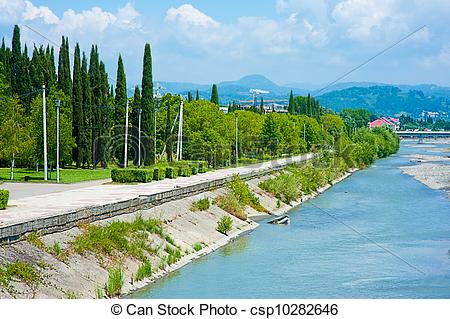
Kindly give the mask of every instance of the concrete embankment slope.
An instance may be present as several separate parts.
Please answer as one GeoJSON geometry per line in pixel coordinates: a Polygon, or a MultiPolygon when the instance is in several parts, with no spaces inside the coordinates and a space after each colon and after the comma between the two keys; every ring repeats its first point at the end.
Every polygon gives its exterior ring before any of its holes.
{"type": "MultiPolygon", "coordinates": [[[[125,295],[145,286],[161,277],[214,250],[225,245],[232,240],[255,229],[258,225],[254,220],[268,215],[246,205],[245,212],[251,219],[241,220],[227,213],[213,203],[216,198],[227,193],[228,189],[221,187],[212,187],[207,190],[178,195],[179,198],[169,197],[149,207],[133,206],[134,211],[107,217],[107,212],[88,226],[80,222],[73,227],[52,232],[39,236],[27,236],[25,240],[0,245],[0,298],[100,298],[107,290],[108,272],[111,267],[120,267],[123,272],[124,283],[120,295],[125,295]],[[109,252],[95,247],[79,252],[76,239],[86,234],[88,227],[112,225],[114,221],[133,223],[137,218],[144,220],[157,220],[162,224],[163,233],[143,231],[129,234],[129,244],[137,243],[152,266],[152,273],[141,280],[136,280],[140,268],[143,264],[143,259],[133,254],[119,252],[113,249],[109,252]],[[34,272],[33,276],[26,276],[33,281],[13,280],[6,285],[2,284],[2,268],[19,262],[33,266],[34,272]],[[232,228],[227,236],[216,230],[218,221],[225,216],[232,218],[232,228]],[[212,204],[205,211],[192,211],[192,204],[202,198],[208,198],[212,204]],[[171,253],[176,250],[182,254],[175,262],[169,262],[171,253]]],[[[268,173],[272,168],[255,175],[247,175],[246,181],[250,189],[258,198],[262,206],[271,214],[279,215],[286,212],[303,201],[328,189],[332,185],[328,184],[316,192],[288,205],[283,203],[258,187],[261,181],[272,178],[272,174],[268,173]]],[[[89,238],[97,246],[102,246],[102,242],[96,242],[94,238],[89,238]]],[[[335,181],[336,183],[350,174],[346,174],[335,181]]],[[[105,237],[96,238],[103,242],[105,237]]]]}
{"type": "Polygon", "coordinates": [[[17,240],[25,234],[34,231],[39,231],[45,234],[57,231],[67,230],[81,222],[91,222],[155,206],[165,202],[197,194],[214,188],[223,186],[234,174],[239,174],[244,180],[262,176],[272,171],[281,169],[290,163],[307,161],[312,158],[313,154],[304,155],[235,168],[217,170],[189,177],[182,177],[172,180],[156,181],[148,184],[128,185],[118,185],[114,184],[102,185],[19,199],[11,201],[8,208],[0,213],[0,242],[9,242],[17,240]]]}

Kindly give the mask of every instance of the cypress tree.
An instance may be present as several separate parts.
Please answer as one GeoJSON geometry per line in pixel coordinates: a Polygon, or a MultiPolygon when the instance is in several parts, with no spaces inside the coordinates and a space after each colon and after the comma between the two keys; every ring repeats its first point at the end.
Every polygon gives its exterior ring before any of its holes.
{"type": "Polygon", "coordinates": [[[131,122],[132,126],[132,142],[134,153],[134,162],[133,160],[134,165],[138,165],[139,147],[139,114],[141,110],[141,95],[140,90],[138,86],[135,86],[135,87],[132,104],[131,122]]]}
{"type": "MultiPolygon", "coordinates": [[[[111,155],[106,147],[110,144],[110,138],[111,128],[113,125],[114,106],[115,102],[109,98],[110,94],[109,90],[108,75],[106,72],[105,65],[103,61],[99,60],[99,76],[100,98],[100,103],[99,114],[100,122],[99,120],[100,132],[100,141],[98,149],[101,163],[103,168],[106,168],[111,155]]],[[[97,55],[98,58],[98,52],[97,55]]]]}
{"type": "Polygon", "coordinates": [[[92,106],[90,118],[91,118],[91,136],[92,162],[93,168],[95,169],[98,162],[99,156],[99,152],[98,147],[100,143],[99,139],[100,137],[100,112],[99,112],[101,104],[100,83],[98,51],[96,46],[92,45],[90,54],[89,65],[89,78],[91,94],[92,94],[91,103],[92,106]]]}
{"type": "Polygon", "coordinates": [[[150,44],[146,43],[144,51],[143,65],[142,90],[142,122],[141,126],[144,134],[147,136],[148,142],[146,143],[146,147],[148,156],[145,158],[144,163],[147,164],[154,164],[156,159],[156,155],[154,150],[156,141],[155,142],[154,131],[155,129],[154,124],[154,120],[155,112],[153,96],[152,62],[151,49],[150,44]]]}
{"type": "Polygon", "coordinates": [[[211,103],[218,105],[219,105],[219,100],[218,89],[216,84],[213,84],[212,88],[211,99],[211,103]]]}
{"type": "Polygon", "coordinates": [[[76,163],[76,167],[79,168],[82,163],[84,156],[84,151],[82,143],[82,136],[84,128],[83,125],[83,96],[81,63],[80,50],[79,44],[77,42],[75,49],[74,57],[73,76],[72,102],[73,118],[72,124],[73,128],[72,131],[72,135],[75,139],[76,146],[73,150],[73,159],[76,163]]]}
{"type": "Polygon", "coordinates": [[[295,109],[294,100],[293,91],[291,90],[290,92],[288,108],[288,113],[293,114],[295,113],[295,109]]]}
{"type": "Polygon", "coordinates": [[[193,100],[191,92],[189,90],[188,95],[188,102],[191,102],[193,100]]]}
{"type": "Polygon", "coordinates": [[[20,29],[18,25],[15,25],[13,33],[12,44],[11,67],[11,88],[12,92],[16,94],[20,94],[19,88],[19,84],[21,81],[21,65],[22,57],[20,37],[20,29]]]}
{"type": "Polygon", "coordinates": [[[127,99],[126,84],[126,78],[124,69],[123,62],[121,55],[119,55],[118,62],[116,84],[115,101],[114,110],[113,121],[115,136],[115,155],[119,162],[125,165],[123,157],[123,147],[124,143],[123,140],[125,124],[126,108],[127,99]]]}
{"type": "Polygon", "coordinates": [[[200,100],[200,98],[198,88],[196,91],[196,95],[195,100],[198,100],[196,101],[200,100]]]}
{"type": "Polygon", "coordinates": [[[264,114],[264,102],[263,97],[261,97],[260,102],[260,113],[263,114],[264,114]]]}
{"type": "Polygon", "coordinates": [[[118,62],[117,72],[116,85],[115,97],[114,118],[114,126],[123,126],[125,123],[125,116],[127,96],[126,87],[126,77],[124,69],[123,62],[121,55],[119,55],[118,62]]]}
{"type": "Polygon", "coordinates": [[[85,53],[83,52],[81,71],[82,95],[82,110],[81,114],[83,116],[80,129],[81,129],[81,133],[80,138],[81,138],[80,145],[84,151],[80,155],[80,161],[84,167],[86,164],[88,167],[92,160],[91,153],[92,155],[92,141],[91,143],[92,135],[92,97],[91,92],[90,81],[88,72],[87,67],[87,59],[85,53]]]}
{"type": "MultiPolygon", "coordinates": [[[[23,54],[22,55],[20,65],[20,80],[17,84],[20,94],[30,93],[32,89],[31,85],[30,66],[30,61],[28,56],[28,52],[27,45],[25,45],[23,54]]],[[[28,94],[20,97],[21,104],[24,108],[27,115],[31,115],[31,107],[32,95],[28,94]]]]}
{"type": "Polygon", "coordinates": [[[309,93],[308,92],[307,101],[306,110],[306,114],[307,116],[311,116],[311,98],[309,93]]]}
{"type": "Polygon", "coordinates": [[[72,85],[70,69],[69,49],[69,45],[68,40],[62,35],[62,43],[60,47],[58,61],[58,88],[62,90],[67,96],[71,96],[72,90],[72,85]]]}

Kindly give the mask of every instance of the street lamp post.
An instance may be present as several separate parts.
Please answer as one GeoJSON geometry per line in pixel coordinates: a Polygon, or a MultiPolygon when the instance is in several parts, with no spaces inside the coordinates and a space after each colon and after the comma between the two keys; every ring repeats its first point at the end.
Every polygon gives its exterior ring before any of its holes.
{"type": "Polygon", "coordinates": [[[44,180],[47,181],[48,179],[48,168],[47,157],[48,159],[47,152],[47,132],[46,113],[46,102],[45,89],[45,85],[42,86],[43,102],[43,129],[44,155],[44,180]]]}
{"type": "Polygon", "coordinates": [[[239,156],[238,149],[238,114],[239,113],[235,112],[235,147],[236,163],[237,166],[238,162],[238,154],[239,156]]]}
{"type": "Polygon", "coordinates": [[[138,167],[142,166],[141,165],[141,120],[142,108],[139,109],[138,120],[138,167]]]}
{"type": "Polygon", "coordinates": [[[61,182],[60,181],[60,166],[59,162],[60,156],[60,123],[59,125],[60,119],[60,100],[58,99],[54,102],[56,102],[56,143],[57,141],[56,150],[56,175],[57,183],[61,182]]]}
{"type": "Polygon", "coordinates": [[[126,108],[125,125],[125,132],[124,151],[124,168],[127,168],[128,156],[127,152],[128,148],[128,116],[129,102],[127,98],[126,104],[126,108]]]}

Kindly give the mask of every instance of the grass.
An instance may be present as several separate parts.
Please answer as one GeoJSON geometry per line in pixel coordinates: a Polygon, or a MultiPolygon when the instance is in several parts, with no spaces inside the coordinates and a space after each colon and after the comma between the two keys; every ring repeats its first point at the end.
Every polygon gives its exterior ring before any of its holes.
{"type": "Polygon", "coordinates": [[[234,194],[229,192],[227,194],[216,197],[214,203],[222,209],[228,213],[242,220],[246,220],[247,218],[247,214],[238,199],[234,194]]]}
{"type": "MultiPolygon", "coordinates": [[[[60,183],[75,183],[79,182],[106,179],[110,178],[110,169],[103,169],[101,168],[93,170],[94,169],[83,169],[68,168],[64,169],[60,169],[60,183]]],[[[34,169],[24,168],[14,168],[14,181],[24,182],[27,175],[29,177],[28,182],[44,182],[44,174],[42,170],[37,173],[34,169]]],[[[0,181],[10,181],[10,168],[0,168],[0,181]]],[[[46,183],[56,183],[56,170],[54,169],[50,174],[50,169],[48,175],[49,179],[46,183]]]]}
{"type": "Polygon", "coordinates": [[[29,264],[22,261],[14,261],[16,262],[6,264],[6,265],[0,268],[0,285],[8,291],[13,292],[11,285],[11,281],[16,281],[24,283],[34,291],[35,291],[39,284],[43,283],[43,278],[40,272],[33,267],[29,264]]]}
{"type": "Polygon", "coordinates": [[[203,247],[201,243],[196,243],[193,245],[193,249],[197,252],[200,251],[203,247]]]}
{"type": "Polygon", "coordinates": [[[127,256],[132,256],[144,262],[147,260],[146,254],[153,254],[155,249],[148,244],[148,239],[149,233],[153,234],[157,234],[166,239],[169,238],[173,242],[170,236],[166,235],[163,230],[161,221],[153,219],[143,219],[140,215],[132,222],[115,221],[105,226],[101,226],[89,225],[85,226],[84,232],[76,237],[72,243],[73,250],[79,254],[83,254],[89,251],[101,256],[118,257],[118,253],[127,256]]]}
{"type": "Polygon", "coordinates": [[[194,212],[199,211],[203,211],[207,210],[210,206],[210,202],[208,198],[202,198],[204,199],[200,199],[192,203],[191,210],[192,211],[194,212]]]}
{"type": "Polygon", "coordinates": [[[232,180],[228,183],[227,187],[231,193],[235,195],[240,204],[244,206],[248,205],[260,212],[267,212],[267,210],[261,205],[258,197],[253,193],[245,182],[237,175],[235,175],[232,180]]]}
{"type": "Polygon", "coordinates": [[[166,245],[165,251],[168,255],[166,261],[168,265],[171,265],[175,263],[181,259],[182,255],[180,249],[176,248],[173,248],[168,245],[166,245]]]}
{"type": "Polygon", "coordinates": [[[108,296],[110,297],[114,297],[120,295],[124,282],[124,276],[123,272],[121,268],[110,268],[108,271],[108,279],[106,287],[106,291],[108,296]]]}
{"type": "Polygon", "coordinates": [[[229,231],[231,231],[233,222],[230,216],[224,216],[218,221],[216,230],[221,233],[225,235],[227,235],[229,231]]]}
{"type": "Polygon", "coordinates": [[[152,264],[148,261],[144,261],[139,267],[136,273],[135,278],[136,281],[140,281],[151,276],[152,274],[152,264]]]}

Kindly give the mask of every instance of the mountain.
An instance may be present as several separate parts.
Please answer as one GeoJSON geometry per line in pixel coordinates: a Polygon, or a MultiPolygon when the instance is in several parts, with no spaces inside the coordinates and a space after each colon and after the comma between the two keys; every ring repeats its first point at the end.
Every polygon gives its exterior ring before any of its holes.
{"type": "MultiPolygon", "coordinates": [[[[334,84],[319,93],[318,99],[323,104],[338,112],[343,108],[365,108],[378,115],[397,115],[403,112],[418,115],[422,110],[449,112],[450,96],[450,88],[429,84],[408,85],[400,84],[389,84],[370,82],[345,82],[334,84]]],[[[218,83],[220,101],[223,105],[233,101],[252,101],[252,96],[248,90],[253,89],[260,89],[270,92],[261,95],[265,101],[272,100],[287,102],[290,90],[296,95],[306,95],[310,92],[313,96],[326,85],[299,83],[292,83],[282,86],[261,75],[254,74],[245,76],[238,80],[218,83]]],[[[193,93],[198,89],[201,97],[209,100],[211,93],[211,85],[191,83],[160,82],[167,92],[186,95],[189,91],[193,93]]]]}
{"type": "Polygon", "coordinates": [[[354,87],[328,92],[317,97],[321,103],[330,107],[335,111],[339,111],[345,108],[365,108],[375,114],[382,115],[398,115],[402,113],[408,113],[413,115],[417,115],[424,110],[438,112],[450,112],[450,98],[443,96],[426,95],[423,91],[414,89],[408,90],[404,90],[395,86],[390,85],[386,86],[354,87]]]}
{"type": "MultiPolygon", "coordinates": [[[[226,81],[218,83],[219,96],[221,104],[226,104],[233,101],[252,101],[252,96],[249,90],[252,89],[260,89],[270,92],[260,95],[266,100],[287,100],[291,89],[297,95],[303,95],[308,94],[307,90],[300,88],[293,88],[285,86],[281,86],[275,83],[264,76],[255,74],[242,77],[241,79],[234,81],[226,81]]],[[[189,91],[193,93],[198,89],[201,96],[206,99],[209,99],[211,92],[211,85],[198,84],[192,83],[182,83],[161,81],[159,84],[164,87],[166,92],[177,94],[187,95],[189,91]]]]}

